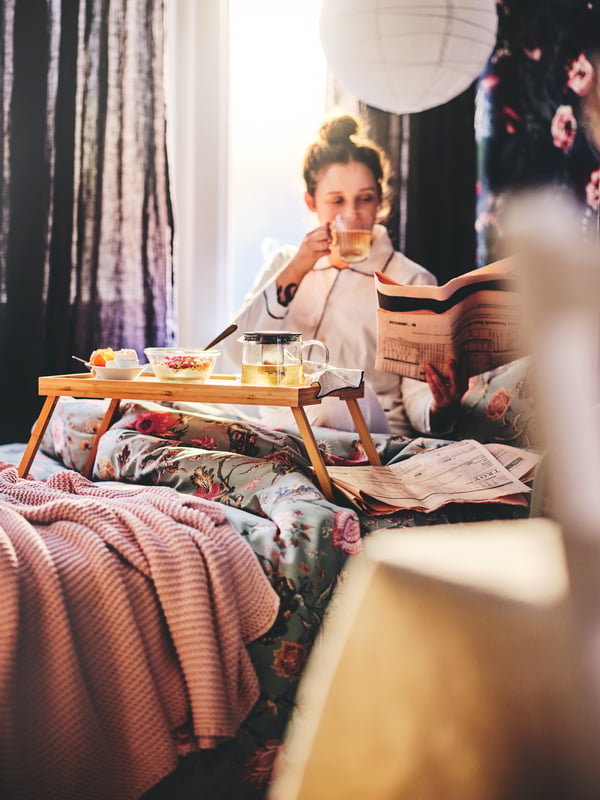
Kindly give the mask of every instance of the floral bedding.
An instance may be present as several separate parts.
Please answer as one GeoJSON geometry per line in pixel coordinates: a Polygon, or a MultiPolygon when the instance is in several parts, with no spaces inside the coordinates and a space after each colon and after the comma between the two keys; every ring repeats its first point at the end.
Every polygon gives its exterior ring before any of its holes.
{"type": "MultiPolygon", "coordinates": [[[[407,527],[527,515],[527,509],[490,504],[451,504],[431,514],[405,511],[386,516],[367,517],[340,503],[327,501],[312,480],[309,458],[300,437],[292,431],[275,430],[235,417],[218,417],[198,405],[123,401],[119,418],[102,437],[96,456],[93,479],[166,486],[222,504],[230,521],[250,544],[281,600],[277,621],[266,635],[249,645],[249,652],[260,679],[261,697],[233,740],[214,749],[190,756],[179,772],[149,795],[158,798],[189,787],[212,798],[262,799],[294,704],[298,682],[347,559],[360,551],[363,537],[376,529],[407,527]]],[[[464,417],[456,430],[459,435],[531,447],[534,417],[528,409],[529,395],[525,361],[477,378],[464,399],[464,417]]],[[[108,401],[61,398],[31,472],[38,478],[62,468],[81,470],[108,401]]],[[[327,464],[359,464],[368,462],[356,434],[316,428],[314,432],[327,464]]],[[[427,448],[443,446],[446,440],[375,435],[373,439],[383,463],[392,463],[427,448]]],[[[0,459],[18,461],[18,451],[2,445],[0,459]]]]}

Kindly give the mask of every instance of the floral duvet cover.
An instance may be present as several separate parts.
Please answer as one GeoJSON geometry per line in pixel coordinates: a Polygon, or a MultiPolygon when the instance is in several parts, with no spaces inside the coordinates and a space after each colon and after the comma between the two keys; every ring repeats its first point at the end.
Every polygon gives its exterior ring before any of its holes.
{"type": "MultiPolygon", "coordinates": [[[[165,797],[209,797],[213,800],[256,800],[264,797],[292,710],[300,677],[347,559],[362,550],[362,537],[379,528],[397,528],[526,515],[526,509],[496,505],[449,505],[431,514],[404,511],[383,517],[366,517],[345,506],[327,501],[311,478],[310,463],[300,437],[290,431],[275,430],[234,417],[218,417],[199,406],[128,401],[121,404],[121,416],[100,440],[93,479],[164,485],[222,504],[231,522],[248,541],[281,599],[277,621],[268,633],[248,647],[260,680],[261,697],[233,740],[214,749],[189,756],[176,773],[149,793],[148,800],[165,797]]],[[[60,399],[42,446],[45,455],[34,461],[33,474],[65,467],[81,470],[107,401],[60,399]]],[[[314,432],[327,464],[368,463],[357,435],[318,428],[314,432]]],[[[394,462],[427,448],[443,446],[446,441],[377,435],[373,437],[384,464],[394,462]]],[[[0,458],[10,461],[10,453],[0,447],[0,458]]]]}

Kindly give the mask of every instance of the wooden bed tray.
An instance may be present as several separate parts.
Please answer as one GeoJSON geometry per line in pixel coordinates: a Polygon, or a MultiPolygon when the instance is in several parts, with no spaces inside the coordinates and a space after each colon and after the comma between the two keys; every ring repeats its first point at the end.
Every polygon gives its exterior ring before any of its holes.
{"type": "MultiPolygon", "coordinates": [[[[214,374],[206,383],[160,381],[153,375],[143,374],[133,381],[102,380],[89,373],[38,377],[38,393],[46,398],[18,468],[20,477],[27,475],[60,395],[87,398],[109,398],[110,402],[95,437],[83,474],[89,476],[93,467],[99,439],[116,418],[121,400],[136,400],[194,402],[251,405],[269,405],[290,407],[307,451],[319,485],[327,499],[333,500],[332,483],[303,406],[319,404],[322,399],[317,397],[319,385],[269,387],[240,384],[239,376],[214,374]]],[[[344,388],[328,394],[345,401],[370,464],[382,464],[357,401],[364,395],[364,384],[357,388],[344,388]]]]}

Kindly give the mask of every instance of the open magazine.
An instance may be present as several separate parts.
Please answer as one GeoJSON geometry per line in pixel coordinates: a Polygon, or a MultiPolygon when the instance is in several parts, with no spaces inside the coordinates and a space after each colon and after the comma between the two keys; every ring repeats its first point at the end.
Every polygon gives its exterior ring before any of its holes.
{"type": "Polygon", "coordinates": [[[403,461],[385,466],[327,467],[334,487],[356,507],[367,514],[388,514],[403,508],[431,512],[450,502],[497,502],[515,505],[527,505],[526,495],[532,491],[525,482],[532,478],[539,456],[529,451],[502,444],[481,444],[475,440],[465,439],[416,454],[403,461]]]}
{"type": "Polygon", "coordinates": [[[519,287],[513,259],[504,259],[452,279],[442,286],[416,286],[399,284],[382,273],[375,274],[378,309],[377,314],[377,349],[375,365],[377,369],[425,381],[424,366],[429,362],[443,375],[448,374],[447,361],[453,357],[466,377],[477,375],[523,356],[525,351],[519,287]]]}

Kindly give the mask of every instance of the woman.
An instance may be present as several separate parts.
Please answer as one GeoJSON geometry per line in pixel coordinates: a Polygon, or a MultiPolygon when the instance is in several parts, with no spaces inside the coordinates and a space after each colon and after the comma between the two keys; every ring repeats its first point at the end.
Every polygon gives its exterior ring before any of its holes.
{"type": "MultiPolygon", "coordinates": [[[[376,269],[403,284],[436,284],[436,278],[424,268],[395,251],[385,227],[380,224],[389,208],[388,196],[390,171],[387,158],[376,144],[361,134],[359,120],[347,114],[332,117],[323,124],[317,138],[308,148],[304,158],[305,201],[310,211],[316,214],[319,224],[305,236],[299,247],[286,246],[277,251],[256,280],[235,320],[240,331],[281,330],[300,332],[305,339],[319,339],[329,347],[331,366],[365,370],[365,399],[360,403],[371,432],[413,435],[415,431],[441,433],[450,431],[465,387],[454,365],[449,365],[450,378],[446,380],[430,366],[426,370],[427,384],[375,370],[376,334],[376,302],[373,277],[376,269]],[[350,264],[342,260],[334,239],[333,222],[337,214],[352,216],[372,229],[371,250],[366,261],[350,264]]],[[[345,405],[335,398],[325,398],[321,405],[306,409],[313,424],[352,431],[353,426],[345,405]]],[[[262,420],[273,426],[291,424],[292,417],[288,409],[266,407],[260,411],[262,420]]],[[[224,355],[237,370],[241,361],[240,345],[231,340],[224,346],[224,355]]]]}

